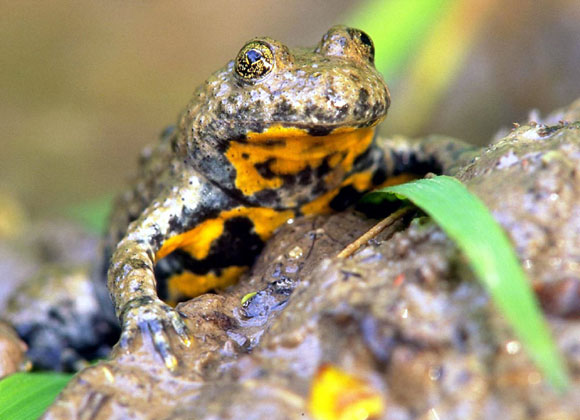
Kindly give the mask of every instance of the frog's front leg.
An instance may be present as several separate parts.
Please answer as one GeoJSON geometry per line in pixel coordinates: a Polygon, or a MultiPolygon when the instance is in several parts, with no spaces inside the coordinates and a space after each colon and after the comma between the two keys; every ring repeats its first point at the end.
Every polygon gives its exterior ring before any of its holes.
{"type": "Polygon", "coordinates": [[[157,352],[162,358],[166,366],[172,370],[177,367],[177,360],[171,348],[170,337],[176,335],[187,347],[190,342],[187,329],[181,315],[173,308],[162,301],[157,294],[157,283],[154,272],[158,252],[174,238],[202,221],[203,215],[224,205],[222,195],[203,179],[195,174],[182,174],[182,179],[171,182],[171,186],[160,192],[157,197],[128,228],[123,238],[119,241],[111,258],[108,274],[108,285],[117,315],[121,322],[122,332],[119,346],[127,350],[138,334],[151,339],[157,352]]]}
{"type": "Polygon", "coordinates": [[[144,338],[150,338],[157,352],[169,370],[175,370],[178,364],[177,360],[171,349],[169,334],[172,329],[185,345],[189,346],[190,342],[185,324],[180,314],[174,309],[158,298],[156,290],[156,282],[153,269],[155,264],[154,258],[155,248],[151,242],[151,238],[141,238],[139,230],[129,231],[127,235],[118,245],[112,259],[108,274],[108,284],[113,300],[117,316],[121,320],[122,332],[119,344],[123,349],[128,349],[140,331],[144,338]]]}

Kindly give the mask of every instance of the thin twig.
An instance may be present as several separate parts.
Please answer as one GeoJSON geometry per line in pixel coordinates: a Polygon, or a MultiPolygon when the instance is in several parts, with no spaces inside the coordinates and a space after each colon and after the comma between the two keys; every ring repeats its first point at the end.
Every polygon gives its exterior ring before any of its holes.
{"type": "Polygon", "coordinates": [[[366,232],[342,250],[337,256],[337,258],[347,258],[354,254],[358,250],[371,239],[372,239],[385,229],[393,224],[400,218],[415,208],[408,206],[396,211],[372,227],[366,232]]]}

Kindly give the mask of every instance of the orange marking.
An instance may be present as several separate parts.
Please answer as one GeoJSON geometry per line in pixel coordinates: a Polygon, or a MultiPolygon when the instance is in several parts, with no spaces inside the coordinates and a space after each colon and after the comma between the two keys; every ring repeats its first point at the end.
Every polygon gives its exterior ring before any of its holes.
{"type": "Polygon", "coordinates": [[[226,153],[228,159],[236,169],[237,174],[235,184],[245,195],[251,195],[262,190],[280,188],[283,184],[282,175],[294,175],[308,167],[315,168],[321,164],[325,158],[329,157],[329,163],[330,167],[337,170],[341,175],[332,179],[339,179],[351,170],[355,159],[366,150],[371,144],[375,128],[371,127],[356,129],[348,127],[340,127],[327,136],[311,136],[303,129],[274,125],[262,133],[248,133],[246,142],[232,141],[226,153]],[[275,175],[271,178],[264,178],[255,167],[256,164],[268,163],[270,171],[275,175]]]}
{"type": "Polygon", "coordinates": [[[235,283],[242,273],[248,269],[248,267],[231,266],[221,270],[221,274],[218,276],[213,271],[206,274],[200,275],[189,272],[185,272],[171,276],[168,280],[168,292],[169,296],[168,303],[175,305],[178,301],[184,297],[191,298],[202,294],[217,288],[224,288],[235,283]]]}
{"type": "MultiPolygon", "coordinates": [[[[276,228],[295,215],[292,210],[278,211],[270,208],[252,207],[238,207],[230,210],[222,211],[216,218],[205,220],[194,228],[179,235],[174,236],[166,240],[156,254],[156,262],[177,249],[182,249],[196,259],[201,260],[207,257],[210,253],[212,244],[223,234],[225,220],[237,217],[247,217],[253,223],[255,232],[264,242],[271,237],[276,228]]],[[[171,276],[168,280],[169,303],[174,304],[182,297],[195,297],[212,289],[226,287],[236,282],[239,277],[249,267],[237,266],[231,266],[222,269],[219,276],[214,271],[201,275],[188,272],[171,276]]]]}
{"type": "Polygon", "coordinates": [[[309,215],[328,214],[333,212],[329,205],[332,200],[339,193],[340,187],[332,190],[320,196],[316,199],[306,204],[301,207],[301,212],[305,215],[309,215]]]}
{"type": "Polygon", "coordinates": [[[370,171],[366,171],[351,175],[343,184],[342,186],[351,185],[359,191],[362,192],[368,191],[372,186],[372,179],[373,173],[370,171]]]}
{"type": "Polygon", "coordinates": [[[165,241],[160,249],[156,253],[156,261],[165,257],[177,249],[183,249],[187,248],[188,252],[195,258],[199,260],[207,257],[211,248],[211,244],[223,233],[224,219],[219,218],[207,220],[199,224],[193,229],[178,235],[169,238],[165,241]]]}
{"type": "Polygon", "coordinates": [[[254,226],[254,230],[264,242],[273,234],[274,230],[290,218],[294,217],[294,212],[290,210],[278,211],[270,208],[254,207],[238,207],[230,210],[223,211],[214,219],[205,220],[194,228],[181,234],[168,238],[163,244],[156,254],[156,260],[162,259],[177,249],[183,249],[196,259],[201,260],[208,256],[213,242],[222,235],[225,221],[235,217],[248,217],[252,222],[254,226]]]}
{"type": "Polygon", "coordinates": [[[368,171],[357,173],[352,175],[342,182],[340,186],[326,193],[314,200],[302,206],[301,210],[304,215],[321,214],[328,214],[333,212],[329,205],[339,192],[341,188],[351,185],[360,192],[367,192],[374,188],[380,188],[392,185],[396,185],[408,182],[420,177],[409,173],[405,173],[400,175],[388,178],[385,182],[378,186],[373,185],[372,180],[373,172],[368,171]]]}
{"type": "Polygon", "coordinates": [[[311,202],[306,204],[301,207],[301,210],[304,215],[321,214],[327,214],[333,212],[329,205],[339,192],[341,188],[351,185],[360,192],[368,191],[372,186],[372,177],[373,173],[371,171],[367,171],[351,175],[338,187],[324,194],[311,202]]]}
{"type": "Polygon", "coordinates": [[[402,174],[395,176],[390,177],[384,182],[380,185],[375,188],[383,188],[388,186],[397,185],[409,182],[416,179],[421,178],[420,176],[410,173],[402,173],[402,174]]]}

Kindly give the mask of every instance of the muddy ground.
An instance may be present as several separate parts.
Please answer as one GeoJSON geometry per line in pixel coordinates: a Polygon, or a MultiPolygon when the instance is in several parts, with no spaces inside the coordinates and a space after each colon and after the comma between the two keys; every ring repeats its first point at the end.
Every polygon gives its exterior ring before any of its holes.
{"type": "MultiPolygon", "coordinates": [[[[176,373],[170,373],[156,358],[149,342],[137,343],[138,351],[129,355],[115,349],[112,358],[80,371],[48,410],[43,419],[297,419],[320,418],[322,402],[328,403],[326,418],[349,418],[356,409],[366,410],[370,418],[394,420],[429,419],[580,419],[580,202],[580,122],[580,100],[541,121],[526,123],[498,135],[496,140],[455,175],[488,206],[511,239],[536,292],[556,342],[572,377],[570,390],[564,395],[557,394],[544,380],[451,241],[432,221],[416,212],[405,215],[346,260],[335,257],[339,252],[377,222],[354,210],[334,215],[295,220],[283,227],[269,243],[250,273],[232,288],[213,294],[206,294],[179,305],[195,338],[190,348],[173,343],[183,362],[176,373]],[[332,392],[329,383],[341,385],[332,392]]],[[[13,370],[26,362],[19,354],[24,348],[4,326],[0,338],[9,336],[13,370]]]]}

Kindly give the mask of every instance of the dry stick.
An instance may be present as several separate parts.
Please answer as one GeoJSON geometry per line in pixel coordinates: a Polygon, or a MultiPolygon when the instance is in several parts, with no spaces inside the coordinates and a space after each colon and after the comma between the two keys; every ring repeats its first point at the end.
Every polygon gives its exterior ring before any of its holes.
{"type": "Polygon", "coordinates": [[[362,235],[342,250],[337,256],[337,258],[347,258],[354,254],[359,249],[371,239],[375,237],[386,228],[392,225],[400,218],[415,208],[413,207],[407,206],[396,211],[375,225],[362,235]]]}

